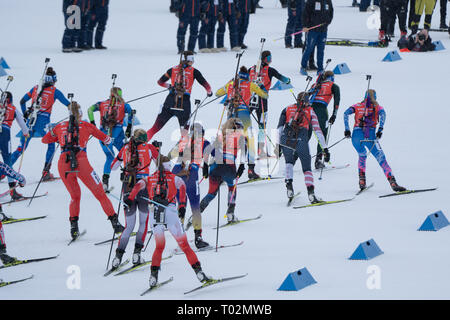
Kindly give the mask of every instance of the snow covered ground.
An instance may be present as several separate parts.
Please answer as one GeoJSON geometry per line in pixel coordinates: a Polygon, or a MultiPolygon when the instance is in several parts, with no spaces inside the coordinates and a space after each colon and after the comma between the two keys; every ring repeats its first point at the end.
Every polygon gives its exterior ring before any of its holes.
{"type": "MultiPolygon", "coordinates": [[[[450,111],[445,94],[448,86],[450,40],[447,33],[431,33],[432,40],[441,40],[448,50],[438,52],[401,54],[402,61],[380,62],[388,52],[396,49],[396,40],[387,48],[353,48],[326,46],[325,58],[333,59],[330,66],[345,62],[352,69],[350,74],[336,76],[336,83],[341,87],[341,100],[338,118],[331,132],[331,143],[343,138],[344,129],[342,115],[347,107],[361,100],[367,85],[365,74],[372,74],[371,88],[376,89],[379,103],[386,108],[387,120],[381,143],[399,184],[412,188],[440,187],[437,191],[380,199],[379,195],[392,192],[376,161],[369,156],[367,178],[376,186],[351,202],[299,210],[287,208],[283,179],[238,187],[236,215],[241,219],[263,213],[262,219],[223,229],[219,234],[219,242],[224,244],[245,241],[243,246],[197,254],[207,274],[217,277],[248,273],[247,278],[225,283],[185,297],[184,292],[199,284],[184,255],[176,256],[162,263],[161,281],[173,275],[174,281],[157,292],[147,295],[144,299],[450,299],[450,275],[450,227],[435,232],[417,232],[419,227],[429,213],[441,210],[450,218],[450,205],[448,200],[450,171],[445,163],[450,156],[447,140],[450,111]],[[276,291],[288,274],[306,266],[318,283],[296,293],[276,291]],[[352,261],[348,259],[359,243],[374,238],[384,254],[369,261],[352,261]],[[380,289],[367,289],[368,267],[375,265],[380,272],[380,289]]],[[[8,72],[15,77],[10,87],[17,106],[22,95],[39,81],[45,57],[49,57],[58,77],[57,87],[66,94],[72,91],[85,112],[91,104],[108,97],[112,72],[118,74],[117,85],[123,88],[125,99],[132,99],[161,89],[155,82],[168,68],[177,64],[176,43],[177,18],[168,11],[169,1],[112,1],[104,42],[109,50],[67,54],[61,52],[63,21],[60,1],[0,0],[0,53],[12,68],[8,72]]],[[[139,294],[148,287],[149,267],[122,277],[103,277],[109,252],[109,245],[94,246],[95,242],[111,237],[111,227],[95,198],[82,186],[80,228],[89,230],[80,241],[68,247],[69,233],[68,210],[69,196],[61,181],[41,184],[39,192],[49,191],[48,197],[34,200],[29,209],[26,202],[3,206],[6,213],[15,217],[28,217],[47,214],[46,219],[4,226],[9,253],[21,259],[60,254],[55,260],[2,269],[0,277],[6,281],[34,274],[35,279],[1,289],[1,299],[140,299],[139,294]],[[79,266],[81,273],[81,289],[68,289],[69,266],[79,266]]],[[[271,40],[284,35],[287,13],[275,0],[262,0],[263,9],[251,16],[249,30],[245,41],[249,48],[242,57],[242,64],[248,67],[256,63],[261,37],[267,38],[266,49],[272,51],[273,67],[291,79],[297,93],[305,87],[305,77],[299,75],[301,49],[284,49],[284,42],[271,40]]],[[[323,173],[322,181],[315,176],[316,194],[326,200],[349,198],[358,190],[357,154],[347,139],[330,150],[332,164],[350,164],[349,168],[323,173]]],[[[328,37],[376,39],[378,31],[366,28],[369,15],[350,7],[351,0],[334,1],[335,14],[328,37]]],[[[219,54],[197,54],[195,64],[215,91],[233,76],[236,60],[233,51],[219,54]]],[[[31,195],[42,172],[45,148],[34,138],[24,156],[22,171],[29,183],[21,192],[31,195]]],[[[145,130],[151,126],[165,97],[161,94],[132,104],[145,130]]],[[[269,128],[275,128],[281,110],[293,101],[290,91],[273,91],[270,96],[269,128]]],[[[201,110],[198,117],[211,135],[215,133],[223,106],[213,103],[201,110]]],[[[218,204],[216,199],[203,214],[205,241],[215,244],[218,204]]],[[[175,141],[178,123],[174,118],[153,138],[164,141],[163,151],[168,151],[175,141]]],[[[101,176],[105,157],[94,138],[88,148],[88,156],[97,173],[101,176]]],[[[294,188],[302,193],[294,205],[308,204],[302,174],[297,163],[294,188]]],[[[66,109],[56,102],[51,120],[55,122],[67,116],[66,109]]],[[[205,90],[196,83],[191,97],[199,99],[205,98],[205,90]]],[[[223,186],[219,220],[224,223],[226,192],[223,186]]],[[[177,246],[167,232],[165,255],[177,246]]],[[[111,180],[117,194],[120,188],[118,172],[113,172],[111,180]]],[[[153,239],[143,257],[150,259],[154,244],[153,239]]],[[[131,256],[134,244],[132,237],[124,258],[131,256]]],[[[282,176],[284,167],[282,163],[273,175],[282,176]]],[[[202,196],[207,192],[207,182],[200,184],[202,196]]],[[[432,25],[438,27],[439,15],[436,11],[432,25]]],[[[257,165],[258,171],[264,173],[266,162],[257,165]]],[[[12,138],[13,150],[18,146],[18,139],[12,138]]],[[[55,158],[52,172],[57,173],[55,158]]],[[[315,151],[315,141],[311,141],[311,149],[315,151]]],[[[13,124],[13,135],[19,128],[13,124]]],[[[0,87],[7,82],[3,76],[0,87]]],[[[191,229],[187,237],[194,238],[191,229]]]]}

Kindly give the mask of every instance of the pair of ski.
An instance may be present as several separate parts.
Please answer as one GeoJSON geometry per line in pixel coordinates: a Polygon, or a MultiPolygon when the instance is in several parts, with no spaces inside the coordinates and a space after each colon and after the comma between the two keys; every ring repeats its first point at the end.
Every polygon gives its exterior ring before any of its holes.
{"type": "MultiPolygon", "coordinates": [[[[247,274],[243,274],[243,275],[234,276],[225,278],[215,279],[212,278],[206,281],[201,285],[193,289],[183,293],[185,294],[185,295],[205,288],[210,286],[213,285],[224,282],[241,278],[242,278],[248,275],[247,274]]],[[[170,277],[170,278],[149,288],[142,293],[141,292],[141,296],[143,296],[148,293],[155,290],[172,281],[173,281],[173,277],[170,277]]]]}
{"type": "MultiPolygon", "coordinates": [[[[115,276],[127,274],[136,270],[140,269],[140,268],[151,264],[152,261],[147,261],[143,263],[134,265],[121,271],[120,270],[129,262],[129,259],[125,260],[127,261],[122,262],[119,266],[115,268],[113,267],[104,274],[105,277],[109,275],[114,272],[120,271],[121,272],[116,273],[115,276]]],[[[169,259],[174,256],[171,253],[170,255],[161,259],[162,261],[165,260],[169,259]]]]}
{"type": "MultiPolygon", "coordinates": [[[[215,250],[216,248],[215,246],[209,245],[208,246],[201,248],[193,248],[192,250],[197,253],[206,251],[215,250]]],[[[224,245],[217,246],[217,249],[221,249],[226,248],[239,246],[243,244],[245,242],[243,241],[240,242],[232,244],[224,245]]],[[[184,252],[178,247],[173,250],[173,254],[178,255],[184,254],[184,252]]]]}
{"type": "MultiPolygon", "coordinates": [[[[352,200],[357,196],[364,192],[372,187],[373,187],[374,183],[372,183],[364,189],[363,189],[359,191],[351,198],[339,200],[329,201],[322,201],[315,203],[314,203],[307,205],[294,207],[294,209],[306,208],[308,207],[319,206],[338,203],[351,201],[352,200]]],[[[407,190],[388,194],[379,196],[379,198],[381,198],[395,196],[413,193],[416,193],[432,191],[436,190],[438,188],[429,188],[427,189],[423,189],[407,190]]]]}
{"type": "Polygon", "coordinates": [[[30,263],[34,262],[38,262],[46,260],[54,259],[58,257],[60,255],[56,255],[56,256],[47,257],[43,258],[39,258],[23,260],[16,260],[10,263],[4,264],[1,267],[0,265],[0,269],[16,266],[30,263]]]}
{"type": "Polygon", "coordinates": [[[30,196],[25,196],[15,200],[11,200],[6,202],[0,203],[0,205],[3,205],[13,203],[19,202],[32,199],[33,198],[38,198],[43,197],[48,195],[48,192],[43,193],[45,194],[35,195],[34,197],[30,196]]]}
{"type": "Polygon", "coordinates": [[[326,41],[326,45],[342,46],[359,47],[379,48],[383,48],[388,47],[388,41],[383,41],[385,42],[379,41],[363,41],[365,42],[360,41],[356,41],[348,39],[343,39],[337,40],[328,40],[326,41]]]}
{"type": "MultiPolygon", "coordinates": [[[[258,216],[251,218],[243,219],[235,221],[228,222],[224,224],[220,225],[219,224],[219,228],[222,228],[238,224],[245,222],[256,220],[261,218],[262,216],[262,214],[259,214],[258,216]]],[[[213,227],[213,229],[217,229],[217,227],[213,227]]]]}

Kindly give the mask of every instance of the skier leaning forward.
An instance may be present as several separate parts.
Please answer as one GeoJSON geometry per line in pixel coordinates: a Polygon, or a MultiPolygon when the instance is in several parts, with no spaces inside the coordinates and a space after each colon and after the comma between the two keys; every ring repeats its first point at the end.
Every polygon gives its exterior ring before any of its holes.
{"type": "Polygon", "coordinates": [[[141,257],[141,253],[147,232],[148,220],[149,214],[147,200],[143,199],[148,197],[147,191],[144,189],[139,192],[132,202],[128,197],[135,184],[142,179],[146,179],[149,175],[149,168],[152,160],[156,162],[158,152],[154,146],[147,143],[147,135],[145,130],[141,129],[135,129],[133,136],[130,140],[119,152],[112,164],[112,170],[117,170],[122,162],[124,163],[122,180],[123,184],[123,190],[126,207],[125,208],[125,216],[126,220],[125,229],[120,237],[115,257],[112,262],[112,267],[117,268],[120,264],[131,234],[134,228],[136,221],[136,212],[139,208],[139,228],[136,237],[134,252],[132,258],[132,263],[135,265],[146,262],[141,257]]]}
{"type": "Polygon", "coordinates": [[[404,191],[407,189],[398,185],[390,167],[387,162],[385,155],[378,140],[381,138],[386,116],[385,110],[380,106],[376,100],[376,94],[375,90],[368,90],[363,101],[355,104],[348,108],[344,113],[345,137],[352,138],[352,143],[359,156],[358,164],[359,176],[359,186],[361,190],[366,189],[366,178],[365,174],[366,168],[367,153],[366,148],[372,153],[382,169],[392,189],[397,192],[404,191]],[[353,134],[350,132],[348,116],[355,113],[355,120],[353,134]],[[378,123],[378,129],[375,134],[375,131],[378,123]]]}
{"type": "Polygon", "coordinates": [[[209,187],[208,194],[201,200],[200,207],[202,213],[209,204],[216,196],[223,181],[228,185],[228,200],[227,219],[229,223],[238,221],[238,218],[234,215],[235,208],[237,181],[243,173],[245,169],[244,161],[246,157],[245,152],[247,149],[247,141],[244,132],[244,125],[240,118],[230,118],[223,126],[221,134],[219,133],[217,138],[214,142],[211,154],[214,160],[210,166],[209,179],[209,187]],[[240,164],[236,173],[236,161],[240,150],[240,164]]]}
{"type": "Polygon", "coordinates": [[[310,202],[315,204],[322,201],[314,195],[314,179],[311,167],[311,159],[308,141],[308,132],[311,126],[314,131],[318,140],[324,151],[325,157],[325,161],[328,162],[330,155],[322,132],[319,123],[317,116],[312,108],[308,97],[304,92],[300,92],[297,97],[297,103],[290,105],[283,110],[279,119],[278,128],[280,139],[278,150],[280,146],[286,162],[286,174],[285,179],[288,198],[292,198],[294,194],[293,185],[293,168],[297,159],[300,159],[310,202]]]}
{"type": "Polygon", "coordinates": [[[151,272],[149,283],[150,287],[157,285],[158,279],[158,274],[165,245],[165,239],[164,230],[167,228],[185,254],[189,263],[195,272],[199,281],[204,282],[208,281],[209,279],[202,270],[200,263],[195,253],[189,245],[186,234],[184,231],[177,213],[176,204],[178,192],[179,198],[179,209],[185,207],[186,203],[186,188],[182,179],[174,175],[171,171],[171,164],[168,157],[159,155],[158,170],[153,174],[145,179],[141,179],[134,187],[128,199],[133,201],[139,192],[146,189],[152,204],[152,208],[153,214],[150,215],[150,222],[155,238],[156,246],[152,257],[151,272]]]}
{"type": "Polygon", "coordinates": [[[73,239],[77,238],[79,234],[78,225],[80,206],[81,191],[77,180],[80,179],[93,194],[100,203],[104,212],[105,212],[111,222],[113,228],[116,233],[122,232],[124,228],[118,221],[118,216],[103,189],[102,183],[88,161],[86,150],[86,145],[91,135],[100,140],[107,145],[111,143],[111,138],[89,123],[81,120],[82,116],[81,109],[78,103],[74,101],[69,105],[69,109],[74,118],[75,135],[68,133],[69,121],[65,121],[60,123],[50,130],[42,139],[42,143],[49,144],[57,142],[60,144],[62,152],[58,162],[58,170],[61,178],[71,197],[71,201],[69,206],[71,229],[71,235],[73,239]],[[72,171],[69,155],[71,151],[75,151],[77,167],[72,171]],[[78,143],[74,144],[68,143],[74,138],[78,143]]]}

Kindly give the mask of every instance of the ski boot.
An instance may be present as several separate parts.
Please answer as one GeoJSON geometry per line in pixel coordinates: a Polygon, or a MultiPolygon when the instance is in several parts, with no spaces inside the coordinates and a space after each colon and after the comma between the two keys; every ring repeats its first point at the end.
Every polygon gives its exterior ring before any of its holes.
{"type": "Polygon", "coordinates": [[[440,29],[448,29],[449,27],[448,25],[447,27],[445,20],[441,20],[440,25],[440,29]]]}
{"type": "Polygon", "coordinates": [[[75,240],[79,235],[78,222],[79,218],[77,217],[72,217],[68,220],[70,220],[71,230],[70,228],[70,233],[73,240],[75,240]]]}
{"type": "Polygon", "coordinates": [[[116,214],[114,214],[108,217],[108,218],[111,222],[113,228],[116,234],[117,233],[121,233],[125,228],[122,226],[118,220],[118,215],[116,214]]]}
{"type": "Polygon", "coordinates": [[[118,268],[122,260],[123,254],[126,252],[122,249],[117,248],[116,250],[116,254],[113,260],[112,261],[112,268],[116,269],[117,268],[118,268]]]}
{"type": "Polygon", "coordinates": [[[285,179],[286,186],[287,190],[287,196],[290,200],[294,195],[294,192],[292,183],[293,181],[293,179],[285,179]]]}
{"type": "Polygon", "coordinates": [[[42,173],[42,182],[46,182],[51,181],[55,179],[54,175],[50,173],[50,164],[46,162],[42,173]]]}
{"type": "Polygon", "coordinates": [[[15,262],[17,259],[6,254],[6,245],[2,244],[0,244],[0,260],[2,261],[3,265],[9,264],[15,262]]]}
{"type": "Polygon", "coordinates": [[[232,48],[231,47],[231,51],[237,52],[241,51],[241,47],[240,46],[236,46],[232,48]]]}
{"type": "Polygon", "coordinates": [[[321,153],[317,155],[315,161],[315,169],[318,170],[324,168],[325,168],[325,166],[322,160],[322,153],[321,153]]]}
{"type": "Polygon", "coordinates": [[[108,193],[109,192],[109,174],[103,174],[102,179],[103,187],[103,191],[104,189],[105,193],[108,193]]]}
{"type": "Polygon", "coordinates": [[[10,190],[10,194],[11,200],[16,201],[24,198],[24,196],[16,191],[16,187],[15,189],[16,183],[14,182],[10,183],[9,184],[10,190]]]}
{"type": "Polygon", "coordinates": [[[144,263],[145,261],[141,256],[141,251],[144,245],[136,243],[135,245],[134,252],[132,257],[132,261],[133,265],[138,265],[144,263]]]}
{"type": "Polygon", "coordinates": [[[311,204],[313,204],[318,203],[323,201],[321,199],[316,197],[314,191],[314,186],[308,186],[307,189],[309,202],[310,200],[311,204]]]}
{"type": "Polygon", "coordinates": [[[209,246],[209,244],[207,242],[203,241],[202,236],[202,230],[200,229],[198,230],[194,230],[195,238],[195,245],[197,248],[198,249],[204,248],[209,246]]]}
{"type": "Polygon", "coordinates": [[[393,177],[392,175],[388,177],[388,180],[390,184],[393,191],[398,192],[406,191],[406,188],[403,187],[398,185],[396,181],[394,175],[393,177]]]}
{"type": "Polygon", "coordinates": [[[207,275],[203,272],[199,261],[198,261],[192,265],[192,267],[194,270],[199,281],[203,283],[204,283],[211,279],[210,278],[206,276],[207,275]]]}
{"type": "Polygon", "coordinates": [[[251,180],[259,179],[260,177],[254,170],[255,164],[249,164],[248,167],[248,179],[251,180]]]}
{"type": "Polygon", "coordinates": [[[149,281],[149,286],[152,287],[156,286],[158,281],[158,277],[159,267],[157,266],[151,266],[151,273],[149,281]]]}
{"type": "Polygon", "coordinates": [[[227,217],[228,223],[237,222],[239,221],[237,217],[234,214],[235,204],[229,204],[227,211],[227,217]]]}
{"type": "Polygon", "coordinates": [[[359,171],[359,186],[360,190],[364,190],[366,187],[366,179],[365,172],[363,171],[359,171]]]}

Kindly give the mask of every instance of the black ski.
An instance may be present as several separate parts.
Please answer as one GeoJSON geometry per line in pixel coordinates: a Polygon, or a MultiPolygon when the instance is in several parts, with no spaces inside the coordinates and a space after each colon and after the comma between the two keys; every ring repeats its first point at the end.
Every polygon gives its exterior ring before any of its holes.
{"type": "Polygon", "coordinates": [[[326,166],[323,168],[318,169],[314,169],[314,172],[319,172],[323,171],[323,172],[335,170],[340,169],[348,168],[350,165],[351,164],[346,164],[344,165],[338,165],[326,166]]]}
{"type": "Polygon", "coordinates": [[[326,45],[344,46],[359,47],[380,48],[384,48],[388,46],[388,42],[374,41],[363,42],[355,41],[347,39],[344,39],[340,40],[328,40],[326,41],[326,45]]]}
{"type": "Polygon", "coordinates": [[[447,28],[430,28],[429,31],[440,32],[448,32],[449,29],[447,28]]]}
{"type": "Polygon", "coordinates": [[[360,194],[369,189],[373,187],[374,185],[374,183],[372,183],[368,186],[367,186],[363,189],[358,191],[355,195],[356,196],[360,195],[360,194]]]}
{"type": "Polygon", "coordinates": [[[188,294],[193,292],[207,287],[212,285],[227,281],[232,280],[238,279],[247,276],[247,274],[243,274],[245,275],[242,275],[230,277],[219,279],[210,279],[208,280],[200,286],[193,289],[184,293],[184,294],[188,294]]]}
{"type": "Polygon", "coordinates": [[[140,296],[142,296],[152,291],[157,289],[166,284],[172,281],[173,281],[173,277],[170,277],[169,279],[162,282],[156,284],[156,285],[149,288],[147,290],[140,294],[140,296]]]}
{"type": "MultiPolygon", "coordinates": [[[[151,260],[140,264],[134,265],[115,274],[115,276],[126,274],[136,270],[144,266],[149,265],[151,264],[152,260],[151,260]]],[[[173,255],[173,253],[166,257],[164,257],[160,260],[166,260],[172,257],[173,255]]]]}
{"type": "Polygon", "coordinates": [[[29,263],[36,262],[53,259],[57,258],[60,255],[56,255],[56,256],[47,257],[43,258],[39,258],[24,260],[16,260],[10,263],[0,266],[0,269],[15,266],[29,263]]]}
{"type": "Polygon", "coordinates": [[[81,237],[87,233],[87,230],[83,230],[81,233],[80,232],[76,238],[70,240],[68,244],[68,246],[70,245],[81,237]]]}
{"type": "MultiPolygon", "coordinates": [[[[201,252],[206,251],[215,250],[216,248],[215,246],[209,245],[209,246],[201,248],[193,248],[192,250],[195,252],[201,252]]],[[[217,247],[219,249],[238,246],[242,245],[244,242],[245,241],[241,241],[241,242],[233,244],[225,245],[221,245],[217,247]]],[[[178,247],[172,252],[176,255],[184,254],[184,252],[178,247]]]]}
{"type": "Polygon", "coordinates": [[[119,264],[120,265],[114,268],[115,267],[113,267],[104,274],[105,277],[112,273],[116,271],[118,271],[129,262],[129,259],[128,259],[123,262],[119,264]]]}
{"type": "Polygon", "coordinates": [[[252,179],[245,181],[242,182],[238,182],[237,185],[239,185],[251,183],[261,181],[267,181],[280,179],[284,179],[284,177],[264,177],[262,178],[252,179]]]}
{"type": "MultiPolygon", "coordinates": [[[[23,197],[19,199],[15,200],[11,200],[6,202],[1,203],[1,205],[5,205],[6,204],[19,202],[31,199],[32,198],[34,198],[31,196],[26,196],[24,197],[23,197]]],[[[48,195],[48,192],[46,192],[46,193],[34,196],[35,199],[36,198],[43,197],[48,195]]]]}
{"type": "MultiPolygon", "coordinates": [[[[94,245],[99,245],[107,243],[110,243],[111,241],[111,239],[107,239],[109,240],[105,240],[100,242],[95,243],[94,245]]],[[[132,232],[130,236],[131,237],[132,237],[136,236],[137,232],[132,232]]],[[[120,236],[120,233],[118,236],[114,237],[113,241],[118,240],[120,236]]],[[[150,231],[147,232],[147,234],[152,233],[151,229],[150,231]]]]}
{"type": "Polygon", "coordinates": [[[29,277],[17,280],[12,281],[8,281],[4,282],[1,278],[0,281],[0,287],[2,287],[17,283],[25,281],[29,279],[32,279],[33,277],[33,275],[32,275],[29,277]]]}
{"type": "Polygon", "coordinates": [[[21,222],[25,221],[29,221],[33,220],[42,219],[48,216],[36,216],[38,217],[24,218],[7,218],[7,219],[2,221],[3,224],[9,224],[21,222]]]}
{"type": "Polygon", "coordinates": [[[305,208],[309,207],[320,206],[325,205],[338,203],[350,201],[354,199],[355,198],[350,198],[348,199],[339,200],[329,201],[320,201],[316,203],[314,203],[307,205],[292,207],[295,209],[305,208]]]}
{"type": "MultiPolygon", "coordinates": [[[[236,221],[230,222],[228,222],[225,224],[220,225],[219,228],[221,228],[238,224],[244,222],[246,222],[256,220],[261,218],[262,216],[262,214],[259,215],[253,218],[249,218],[236,221]]],[[[217,229],[217,227],[213,227],[213,229],[217,229]]]]}
{"type": "Polygon", "coordinates": [[[301,192],[299,192],[295,194],[291,197],[288,197],[287,207],[288,205],[288,207],[292,204],[293,200],[301,194],[301,192]]]}
{"type": "MultiPolygon", "coordinates": [[[[61,177],[53,177],[55,178],[51,178],[48,180],[47,180],[44,181],[43,179],[42,183],[44,183],[56,181],[61,180],[61,177]]],[[[35,181],[31,182],[26,184],[37,184],[40,182],[38,181],[35,181]]]]}
{"type": "Polygon", "coordinates": [[[384,195],[379,196],[379,198],[381,198],[393,196],[408,194],[413,193],[425,192],[429,191],[433,191],[437,189],[437,186],[436,188],[422,189],[412,190],[408,190],[392,193],[384,195]]]}

